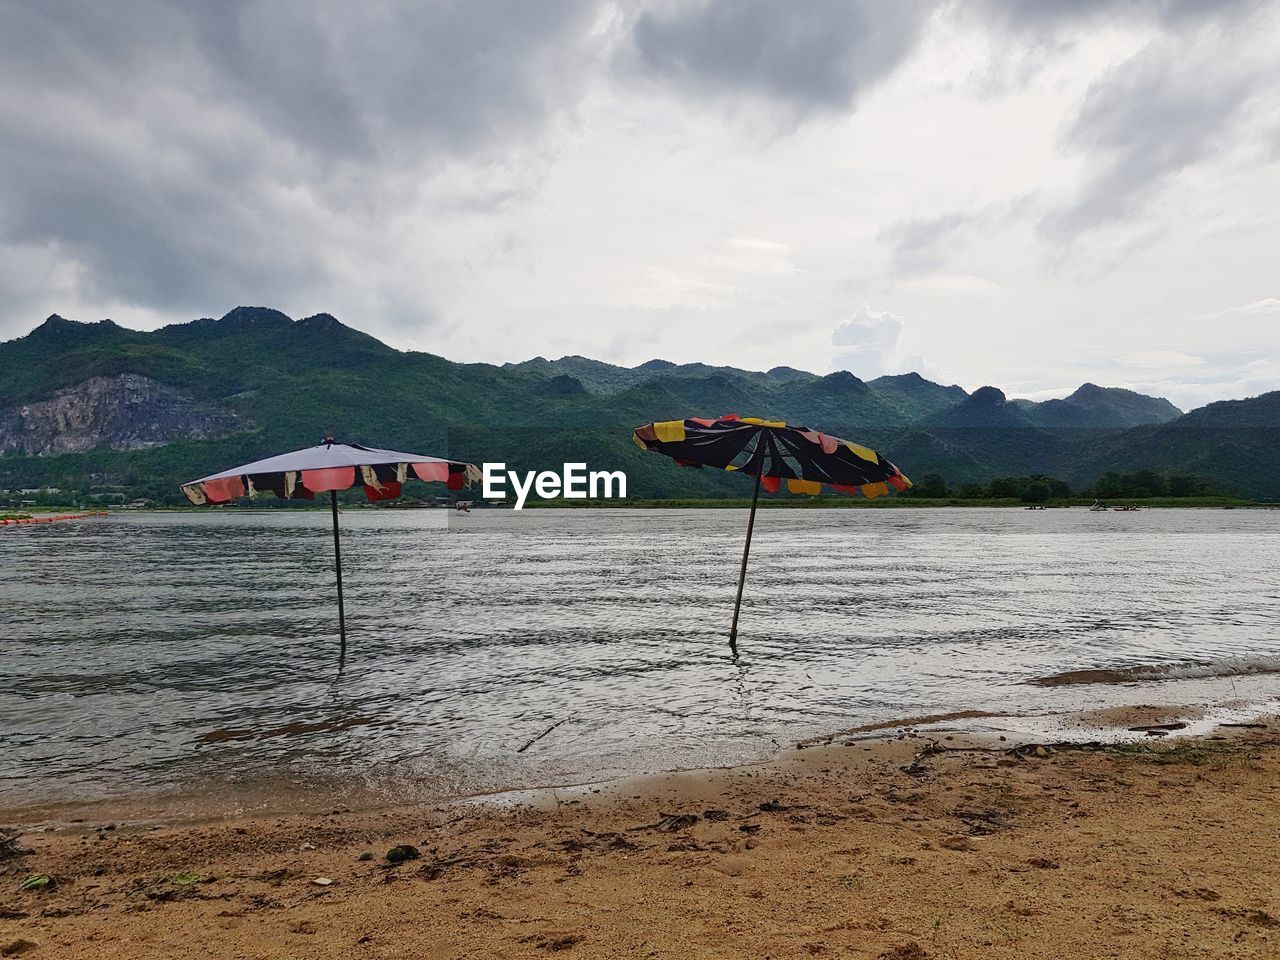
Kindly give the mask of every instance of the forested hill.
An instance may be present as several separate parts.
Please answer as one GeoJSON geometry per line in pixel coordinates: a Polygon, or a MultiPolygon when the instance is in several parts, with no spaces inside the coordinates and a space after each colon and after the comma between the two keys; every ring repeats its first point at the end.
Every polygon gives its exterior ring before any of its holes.
{"type": "Polygon", "coordinates": [[[911,475],[940,474],[951,484],[985,482],[995,477],[1046,474],[1087,486],[1109,471],[1191,472],[1245,496],[1272,496],[1280,492],[1280,393],[1208,406],[1184,415],[1166,400],[1088,383],[1062,401],[1010,400],[995,386],[969,392],[909,374],[863,381],[847,372],[819,375],[783,366],[765,372],[654,360],[629,369],[577,356],[496,366],[456,363],[428,353],[398,351],[324,313],[296,321],[273,309],[240,307],[219,319],[201,319],[144,333],[106,322],[81,323],[53,316],[24,337],[0,344],[0,488],[124,489],[133,494],[172,500],[179,482],[237,462],[317,442],[327,432],[351,441],[477,460],[504,460],[513,469],[557,468],[567,460],[628,472],[632,497],[742,495],[742,484],[717,471],[676,469],[667,459],[640,452],[630,442],[631,427],[650,420],[739,413],[802,423],[879,448],[911,475]]]}

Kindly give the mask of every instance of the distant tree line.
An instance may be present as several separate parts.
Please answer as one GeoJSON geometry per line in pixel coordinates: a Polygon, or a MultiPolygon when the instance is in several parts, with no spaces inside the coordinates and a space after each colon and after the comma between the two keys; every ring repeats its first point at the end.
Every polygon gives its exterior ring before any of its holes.
{"type": "Polygon", "coordinates": [[[1220,496],[1224,492],[1209,481],[1195,476],[1183,474],[1164,475],[1148,470],[1131,473],[1108,472],[1095,485],[1093,494],[1102,499],[1115,498],[1175,497],[1220,496]]]}
{"type": "Polygon", "coordinates": [[[1179,474],[1165,475],[1150,471],[1139,471],[1132,473],[1108,472],[1090,488],[1073,489],[1066,481],[1040,474],[1028,476],[996,478],[985,484],[963,483],[951,488],[941,474],[925,474],[907,494],[912,497],[943,499],[1014,499],[1033,504],[1068,498],[1132,499],[1162,497],[1187,497],[1220,496],[1224,493],[1209,481],[1191,475],[1179,474]]]}

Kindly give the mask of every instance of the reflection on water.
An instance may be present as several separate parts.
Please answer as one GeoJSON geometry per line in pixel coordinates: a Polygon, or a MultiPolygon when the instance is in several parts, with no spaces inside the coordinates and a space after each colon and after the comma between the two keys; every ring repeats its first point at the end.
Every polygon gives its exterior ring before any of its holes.
{"type": "Polygon", "coordinates": [[[729,654],[727,635],[746,514],[739,510],[613,511],[348,511],[342,518],[350,654],[340,675],[327,513],[237,511],[129,516],[0,530],[0,804],[23,802],[37,784],[44,799],[79,799],[200,784],[320,776],[463,791],[596,778],[643,770],[751,759],[813,732],[959,709],[1035,712],[1106,699],[1105,686],[1032,686],[1027,681],[1065,672],[1175,663],[1261,662],[1280,657],[1280,512],[1154,511],[1097,515],[1080,510],[767,510],[758,519],[736,662],[729,654]]]}

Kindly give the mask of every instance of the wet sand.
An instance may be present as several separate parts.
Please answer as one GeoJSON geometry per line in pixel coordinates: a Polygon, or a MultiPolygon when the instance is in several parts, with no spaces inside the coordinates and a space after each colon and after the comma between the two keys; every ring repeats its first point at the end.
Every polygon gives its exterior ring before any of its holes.
{"type": "MultiPolygon", "coordinates": [[[[941,732],[831,740],[760,766],[670,775],[479,802],[374,811],[327,810],[281,817],[155,826],[91,823],[27,828],[17,844],[33,852],[0,859],[0,956],[170,958],[180,956],[325,958],[564,957],[1176,958],[1280,956],[1280,727],[1272,719],[1262,727],[1236,727],[1197,740],[1154,735],[1114,747],[1054,748],[941,732]],[[42,873],[55,878],[51,889],[19,892],[22,880],[42,873]],[[407,843],[418,855],[392,865],[385,854],[407,843]]],[[[1081,719],[1081,729],[1178,723],[1176,714],[1139,708],[1081,719]]]]}

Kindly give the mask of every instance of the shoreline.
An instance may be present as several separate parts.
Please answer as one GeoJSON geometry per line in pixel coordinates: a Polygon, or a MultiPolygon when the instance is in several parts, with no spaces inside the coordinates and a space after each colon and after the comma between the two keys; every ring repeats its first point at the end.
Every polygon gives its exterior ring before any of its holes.
{"type": "Polygon", "coordinates": [[[1051,743],[964,732],[944,716],[926,728],[841,733],[758,764],[371,810],[329,809],[168,825],[90,822],[27,829],[17,842],[33,853],[1,860],[0,950],[27,940],[33,957],[173,957],[197,941],[219,955],[313,957],[370,956],[622,956],[861,956],[911,960],[928,957],[1223,956],[1267,956],[1280,942],[1280,839],[1273,826],[1280,799],[1280,731],[1274,718],[1187,738],[1159,728],[1196,719],[1195,710],[1137,705],[1078,715],[1079,724],[1105,738],[1134,726],[1158,728],[1122,743],[1051,743]],[[53,876],[53,887],[16,893],[24,876],[53,876]],[[406,843],[419,855],[395,865],[384,854],[406,843]]]}
{"type": "Polygon", "coordinates": [[[176,784],[155,791],[122,789],[108,794],[52,802],[16,803],[0,801],[0,826],[56,830],[96,822],[167,827],[190,827],[234,820],[299,815],[336,806],[350,812],[370,815],[405,807],[487,805],[502,809],[534,798],[614,789],[618,784],[643,785],[666,777],[709,776],[725,771],[766,768],[786,763],[808,749],[855,741],[868,743],[945,735],[962,737],[975,743],[1019,744],[1089,742],[1111,745],[1143,739],[1142,723],[1177,723],[1176,727],[1149,736],[1206,737],[1225,727],[1248,727],[1271,718],[1280,694],[1268,691],[1270,672],[1171,678],[1127,691],[1142,700],[1141,704],[1129,696],[1054,710],[1007,712],[958,707],[941,713],[906,715],[798,735],[777,734],[772,752],[752,759],[730,755],[721,763],[683,767],[648,766],[595,778],[576,778],[548,782],[495,784],[483,789],[459,790],[452,779],[410,774],[391,781],[362,769],[324,775],[295,770],[275,776],[257,776],[229,781],[202,778],[198,783],[176,784]],[[1235,696],[1235,682],[1261,679],[1266,685],[1249,695],[1235,696]]]}
{"type": "MultiPolygon", "coordinates": [[[[1013,498],[932,498],[901,496],[881,497],[871,501],[861,497],[821,495],[817,496],[766,496],[757,501],[760,508],[781,509],[936,509],[940,508],[1049,510],[1086,509],[1093,503],[1089,498],[1058,499],[1035,504],[1013,498]]],[[[524,509],[748,509],[751,503],[751,497],[695,498],[637,498],[571,501],[528,499],[524,509]]],[[[1280,503],[1225,496],[1179,498],[1169,497],[1117,499],[1105,512],[1115,512],[1111,506],[1133,505],[1142,510],[1185,509],[1280,510],[1280,503]]],[[[329,512],[329,506],[296,501],[276,501],[265,498],[259,501],[223,505],[214,509],[238,512],[271,512],[275,510],[329,512]]],[[[108,509],[97,515],[112,516],[143,514],[208,514],[211,508],[205,507],[154,505],[108,509]]],[[[432,504],[372,504],[354,500],[338,504],[341,510],[353,509],[398,512],[423,510],[454,511],[451,506],[432,504]]],[[[24,506],[20,512],[25,515],[49,514],[78,508],[63,506],[24,506]]],[[[473,510],[511,510],[511,504],[471,500],[473,510]]]]}

